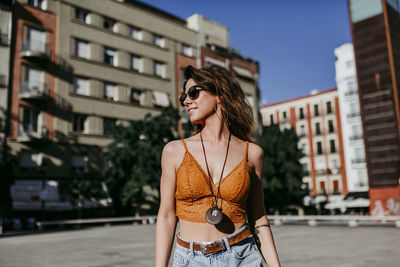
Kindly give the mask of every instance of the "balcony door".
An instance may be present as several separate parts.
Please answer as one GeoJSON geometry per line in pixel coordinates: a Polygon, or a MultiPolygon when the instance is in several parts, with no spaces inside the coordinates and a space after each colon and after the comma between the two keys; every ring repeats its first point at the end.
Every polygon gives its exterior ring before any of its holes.
{"type": "Polygon", "coordinates": [[[46,33],[43,31],[28,27],[27,30],[27,45],[26,49],[28,49],[37,52],[41,52],[45,53],[46,37],[46,33]]]}
{"type": "Polygon", "coordinates": [[[45,83],[45,74],[43,71],[36,69],[28,67],[26,67],[25,73],[25,77],[24,90],[23,91],[31,93],[35,93],[42,92],[44,91],[45,83]]]}

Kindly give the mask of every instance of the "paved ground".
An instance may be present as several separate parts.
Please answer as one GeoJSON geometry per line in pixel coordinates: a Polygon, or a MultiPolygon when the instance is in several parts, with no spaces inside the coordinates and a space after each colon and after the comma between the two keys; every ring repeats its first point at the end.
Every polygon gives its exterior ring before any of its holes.
{"type": "MultiPolygon", "coordinates": [[[[124,225],[120,226],[102,227],[80,230],[0,238],[0,266],[4,267],[13,266],[41,267],[54,266],[66,267],[77,266],[81,267],[90,266],[94,267],[113,266],[153,266],[155,225],[124,225]]],[[[282,225],[272,227],[282,266],[308,267],[343,266],[382,266],[389,267],[400,266],[400,229],[392,227],[364,227],[352,228],[348,227],[326,226],[313,227],[307,226],[282,225]]]]}

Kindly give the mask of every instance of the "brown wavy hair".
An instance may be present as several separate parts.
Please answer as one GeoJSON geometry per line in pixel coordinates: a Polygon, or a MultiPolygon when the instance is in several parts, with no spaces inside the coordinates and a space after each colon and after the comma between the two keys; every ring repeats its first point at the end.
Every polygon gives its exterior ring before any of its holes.
{"type": "MultiPolygon", "coordinates": [[[[255,135],[256,129],[252,108],[245,98],[245,95],[238,81],[234,78],[230,72],[220,67],[214,66],[198,69],[190,65],[184,69],[184,76],[187,81],[192,78],[197,84],[213,94],[222,97],[221,102],[221,108],[224,122],[232,134],[241,139],[247,141],[251,141],[255,135]]],[[[193,124],[194,128],[191,134],[194,135],[200,132],[203,126],[202,124],[193,124]]],[[[185,90],[186,81],[184,84],[183,90],[185,90]]]]}

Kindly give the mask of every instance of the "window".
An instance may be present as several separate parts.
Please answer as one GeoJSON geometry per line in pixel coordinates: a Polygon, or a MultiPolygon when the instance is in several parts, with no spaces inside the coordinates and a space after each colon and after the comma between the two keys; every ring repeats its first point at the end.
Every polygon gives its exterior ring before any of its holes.
{"type": "Polygon", "coordinates": [[[42,9],[46,9],[46,2],[42,0],[28,0],[28,4],[35,7],[42,9]]]}
{"type": "Polygon", "coordinates": [[[325,185],[325,181],[320,181],[320,189],[319,194],[325,194],[326,192],[325,185]]]}
{"type": "Polygon", "coordinates": [[[163,77],[164,75],[164,63],[158,61],[154,61],[154,75],[158,76],[159,77],[163,77]]]}
{"type": "Polygon", "coordinates": [[[71,159],[71,171],[76,172],[86,172],[87,170],[87,164],[88,158],[87,156],[79,155],[73,155],[71,159]]]}
{"type": "Polygon", "coordinates": [[[273,114],[270,114],[270,123],[271,125],[275,123],[274,122],[273,114]]]}
{"type": "Polygon", "coordinates": [[[80,114],[73,114],[73,131],[75,132],[79,132],[83,133],[85,130],[85,124],[87,117],[86,115],[80,114]]]}
{"type": "Polygon", "coordinates": [[[328,129],[329,133],[333,133],[334,131],[333,121],[332,120],[328,120],[328,129]]]}
{"type": "Polygon", "coordinates": [[[164,92],[154,91],[153,90],[152,98],[153,104],[157,107],[168,107],[170,103],[169,99],[168,94],[164,92]]]}
{"type": "Polygon", "coordinates": [[[336,151],[335,140],[330,140],[330,151],[331,153],[335,153],[336,151]]]}
{"type": "Polygon", "coordinates": [[[303,143],[301,146],[301,150],[305,156],[306,154],[307,156],[307,147],[306,143],[303,143]]]}
{"type": "Polygon", "coordinates": [[[116,124],[116,119],[110,118],[103,118],[103,134],[106,135],[110,135],[113,128],[116,124]]]}
{"type": "Polygon", "coordinates": [[[283,111],[283,119],[286,120],[287,118],[287,112],[285,111],[283,111]]]}
{"type": "Polygon", "coordinates": [[[181,51],[183,55],[190,56],[192,56],[192,51],[191,47],[185,44],[182,44],[182,51],[181,51]]]}
{"type": "Polygon", "coordinates": [[[323,154],[322,146],[322,142],[317,142],[317,154],[319,155],[323,154]]]}
{"type": "Polygon", "coordinates": [[[39,111],[36,110],[26,106],[22,107],[23,114],[22,123],[22,132],[20,132],[20,136],[29,135],[35,134],[38,133],[38,123],[39,111]]]}
{"type": "Polygon", "coordinates": [[[75,39],[75,49],[74,54],[79,57],[88,59],[89,57],[89,43],[86,41],[79,39],[75,39]]]}
{"type": "Polygon", "coordinates": [[[320,123],[318,121],[316,124],[315,122],[316,134],[316,135],[320,135],[321,133],[320,127],[320,123]]]}
{"type": "Polygon", "coordinates": [[[136,55],[131,55],[131,69],[132,69],[139,72],[141,71],[141,57],[140,57],[136,55]]]}
{"type": "Polygon", "coordinates": [[[315,104],[314,107],[314,115],[316,116],[320,115],[319,114],[318,104],[315,104]]]}
{"type": "Polygon", "coordinates": [[[79,8],[75,8],[75,18],[76,18],[87,23],[90,23],[88,14],[90,13],[86,10],[79,8]]]}
{"type": "Polygon", "coordinates": [[[134,104],[139,104],[141,103],[141,99],[143,94],[143,91],[139,89],[133,88],[131,88],[130,95],[130,102],[134,104]]]}
{"type": "Polygon", "coordinates": [[[113,84],[105,82],[104,85],[103,97],[107,99],[117,101],[117,88],[115,84],[113,84]]]}
{"type": "Polygon", "coordinates": [[[142,34],[141,30],[135,27],[131,26],[130,27],[130,36],[135,39],[138,40],[142,40],[142,34]]]}
{"type": "Polygon", "coordinates": [[[27,50],[44,53],[46,52],[46,34],[44,31],[29,27],[27,27],[27,31],[26,40],[23,45],[23,51],[27,51],[27,50]]]}
{"type": "Polygon", "coordinates": [[[108,17],[104,17],[103,26],[104,28],[108,30],[116,32],[115,31],[115,27],[114,27],[116,23],[116,21],[115,20],[108,17]]]}
{"type": "Polygon", "coordinates": [[[331,102],[330,101],[326,103],[327,107],[327,113],[332,113],[332,109],[331,102]]]}
{"type": "Polygon", "coordinates": [[[339,181],[337,180],[333,180],[333,193],[337,194],[340,193],[339,188],[339,181]]]}
{"type": "Polygon", "coordinates": [[[24,81],[21,85],[20,93],[21,92],[22,93],[35,94],[35,95],[39,94],[45,90],[45,82],[44,84],[45,78],[45,74],[43,71],[33,68],[26,66],[25,71],[25,77],[24,81]]]}
{"type": "Polygon", "coordinates": [[[165,43],[165,42],[164,38],[158,35],[154,34],[153,37],[153,43],[158,46],[160,47],[164,47],[165,43]]]}
{"type": "Polygon", "coordinates": [[[88,79],[79,77],[74,77],[74,93],[82,95],[89,95],[89,83],[88,79]]]}
{"type": "Polygon", "coordinates": [[[305,136],[305,127],[306,126],[302,125],[300,127],[300,136],[305,136]]]}
{"type": "Polygon", "coordinates": [[[300,115],[300,119],[304,119],[304,112],[303,108],[300,108],[299,111],[300,115]]]}
{"type": "Polygon", "coordinates": [[[109,48],[105,47],[104,50],[104,63],[109,64],[115,66],[117,65],[116,54],[116,50],[109,48]]]}
{"type": "Polygon", "coordinates": [[[309,174],[308,168],[308,164],[307,163],[303,163],[302,166],[303,171],[306,176],[310,175],[309,174]]]}

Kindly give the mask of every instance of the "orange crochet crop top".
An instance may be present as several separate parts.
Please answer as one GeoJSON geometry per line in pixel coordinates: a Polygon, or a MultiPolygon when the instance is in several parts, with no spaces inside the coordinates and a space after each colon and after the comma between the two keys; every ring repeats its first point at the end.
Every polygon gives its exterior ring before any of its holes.
{"type": "MultiPolygon", "coordinates": [[[[185,141],[182,139],[185,150],[185,155],[177,171],[176,178],[176,190],[175,194],[176,202],[176,216],[180,219],[192,222],[206,223],[205,214],[211,208],[212,202],[208,176],[201,166],[188,150],[185,141]]],[[[220,192],[222,200],[222,212],[234,223],[245,222],[247,200],[250,190],[250,167],[247,161],[248,142],[246,142],[246,148],[243,160],[228,174],[221,179],[220,192]]],[[[217,193],[218,184],[213,184],[213,191],[217,193]]],[[[220,205],[221,201],[219,198],[218,205],[220,205]]]]}

